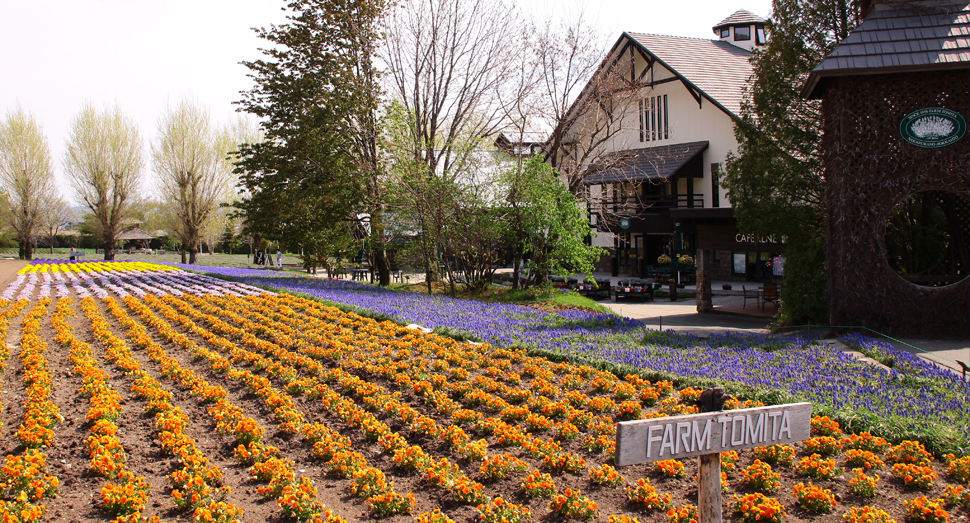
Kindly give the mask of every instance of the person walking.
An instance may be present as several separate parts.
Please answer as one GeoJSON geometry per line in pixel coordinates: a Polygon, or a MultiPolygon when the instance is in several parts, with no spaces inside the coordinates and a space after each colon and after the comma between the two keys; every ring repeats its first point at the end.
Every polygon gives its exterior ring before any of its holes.
{"type": "Polygon", "coordinates": [[[278,248],[276,255],[276,262],[277,268],[282,268],[282,254],[280,250],[278,248]]]}

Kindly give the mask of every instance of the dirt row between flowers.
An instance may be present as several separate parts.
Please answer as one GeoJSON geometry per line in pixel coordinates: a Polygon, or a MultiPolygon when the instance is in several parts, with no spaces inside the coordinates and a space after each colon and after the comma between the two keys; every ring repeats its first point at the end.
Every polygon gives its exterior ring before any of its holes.
{"type": "MultiPolygon", "coordinates": [[[[482,484],[485,499],[501,498],[530,509],[533,521],[551,521],[565,519],[549,507],[549,499],[527,496],[520,483],[530,471],[548,474],[559,492],[577,491],[597,504],[592,520],[605,521],[611,515],[635,517],[642,521],[666,521],[666,509],[650,509],[628,500],[625,488],[644,478],[676,509],[696,502],[696,462],[685,459],[680,477],[669,477],[654,465],[639,465],[618,470],[626,480],[613,488],[593,484],[588,473],[592,467],[611,463],[610,449],[592,450],[613,437],[610,428],[629,392],[643,407],[642,416],[692,411],[691,401],[697,391],[671,391],[655,403],[641,399],[658,384],[630,383],[592,369],[534,359],[518,352],[494,350],[485,353],[476,347],[378,324],[348,314],[334,321],[346,347],[340,358],[319,358],[316,373],[303,368],[294,376],[268,374],[259,364],[232,363],[239,369],[270,377],[276,389],[285,390],[298,379],[311,378],[368,414],[437,461],[446,458],[468,479],[482,484]],[[500,479],[488,479],[480,469],[482,462],[446,439],[458,437],[449,427],[460,427],[470,443],[484,438],[489,456],[508,454],[525,468],[500,479]],[[367,395],[383,392],[439,425],[437,430],[415,425],[366,402],[367,395]],[[543,458],[551,454],[572,456],[587,462],[572,472],[563,472],[543,458]],[[505,417],[514,430],[504,443],[480,421],[505,417]],[[447,414],[449,400],[480,422],[460,421],[447,414]],[[366,385],[363,396],[348,388],[354,375],[366,385]],[[585,421],[576,436],[570,438],[567,420],[585,421]],[[387,331],[384,342],[375,342],[374,332],[387,331]],[[380,365],[396,365],[394,373],[382,372],[380,365]],[[561,414],[567,404],[576,418],[561,414]],[[452,362],[438,355],[456,354],[452,362]]],[[[352,478],[337,478],[300,433],[282,429],[264,399],[200,358],[148,326],[151,340],[188,371],[226,390],[226,400],[237,406],[266,430],[261,443],[280,448],[279,456],[294,461],[297,474],[314,480],[321,504],[349,521],[375,520],[410,521],[418,514],[440,509],[455,522],[478,519],[477,503],[456,500],[453,492],[428,480],[427,474],[401,467],[381,443],[327,407],[309,390],[291,397],[305,424],[321,423],[347,439],[369,466],[382,471],[396,492],[416,497],[409,514],[375,517],[367,501],[351,493],[352,478]]],[[[48,473],[59,477],[62,486],[55,497],[44,500],[50,519],[69,521],[112,520],[100,507],[99,492],[105,480],[90,474],[85,441],[88,435],[87,399],[77,395],[82,383],[55,337],[50,319],[54,303],[40,324],[54,383],[52,400],[65,420],[55,427],[54,443],[47,451],[48,473]]],[[[797,463],[811,454],[798,444],[793,465],[775,464],[778,486],[770,494],[788,511],[783,521],[839,521],[847,508],[873,505],[900,521],[907,518],[903,502],[925,495],[941,499],[946,486],[965,485],[948,474],[945,464],[935,461],[928,466],[940,477],[927,489],[909,488],[882,465],[875,497],[868,500],[849,492],[851,474],[844,449],[833,452],[837,466],[847,469],[830,479],[813,480],[795,471],[797,463]],[[794,494],[795,484],[811,482],[832,491],[838,505],[828,514],[813,514],[799,507],[794,494]]],[[[179,466],[158,444],[152,415],[145,412],[146,402],[131,394],[131,380],[106,361],[106,349],[93,333],[77,302],[69,322],[77,338],[90,344],[113,389],[122,396],[123,413],[116,421],[129,469],[152,485],[143,515],[170,521],[191,520],[191,513],[172,504],[169,477],[179,466]]],[[[234,456],[235,438],[218,432],[208,404],[163,375],[162,367],[129,342],[125,329],[102,302],[97,308],[117,337],[128,342],[141,368],[160,382],[191,422],[185,431],[223,475],[222,483],[232,489],[225,499],[244,510],[243,521],[284,521],[278,505],[256,492],[260,485],[234,456]]],[[[244,331],[255,323],[267,329],[292,328],[283,336],[261,331],[256,338],[283,351],[320,343],[307,334],[326,332],[317,327],[323,320],[271,298],[204,300],[216,313],[208,315],[244,331]]],[[[3,376],[3,448],[6,454],[20,453],[15,435],[23,410],[20,404],[24,391],[17,339],[20,317],[13,319],[6,341],[11,350],[3,376]]],[[[735,522],[746,518],[731,512],[731,497],[758,491],[740,472],[754,465],[754,451],[743,451],[736,462],[726,464],[725,517],[735,522]]],[[[181,325],[169,321],[174,332],[211,351],[221,346],[181,325]]],[[[136,323],[146,325],[130,307],[121,306],[136,323]]],[[[965,510],[949,507],[953,517],[965,518],[965,510]]],[[[243,335],[225,338],[242,348],[243,335]]],[[[202,320],[194,323],[203,330],[213,328],[202,320]]],[[[820,421],[820,431],[833,429],[820,421]]],[[[149,307],[161,317],[160,307],[149,307]]]]}

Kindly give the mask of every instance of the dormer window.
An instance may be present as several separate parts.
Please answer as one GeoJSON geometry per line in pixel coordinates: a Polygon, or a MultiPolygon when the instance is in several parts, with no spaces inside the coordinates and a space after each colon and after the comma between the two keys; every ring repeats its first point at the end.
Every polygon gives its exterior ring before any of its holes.
{"type": "Polygon", "coordinates": [[[734,32],[734,41],[746,41],[751,39],[750,30],[750,26],[736,26],[734,32]]]}
{"type": "Polygon", "coordinates": [[[726,38],[730,37],[730,28],[728,27],[722,27],[720,31],[720,37],[722,38],[726,38]]]}
{"type": "Polygon", "coordinates": [[[765,30],[763,26],[756,27],[756,45],[765,45],[766,41],[765,40],[765,30]]]}

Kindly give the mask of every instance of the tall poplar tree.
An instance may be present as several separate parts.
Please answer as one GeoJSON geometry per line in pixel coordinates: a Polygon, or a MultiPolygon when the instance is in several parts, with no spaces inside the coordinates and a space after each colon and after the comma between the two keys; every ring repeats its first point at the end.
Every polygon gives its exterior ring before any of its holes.
{"type": "Polygon", "coordinates": [[[738,154],[729,158],[724,181],[740,230],[757,234],[775,234],[787,237],[783,302],[780,320],[782,324],[824,323],[827,319],[825,267],[824,184],[820,151],[821,129],[820,101],[802,99],[800,92],[809,74],[861,20],[859,0],[774,0],[771,17],[767,25],[769,38],[766,46],[756,51],[753,59],[754,73],[735,133],[739,143],[738,154]]]}
{"type": "Polygon", "coordinates": [[[368,189],[377,169],[376,121],[374,117],[379,97],[372,59],[380,33],[380,22],[386,5],[384,0],[292,0],[288,5],[288,23],[256,31],[268,44],[262,59],[245,63],[257,85],[238,102],[242,110],[260,118],[265,138],[261,143],[243,145],[238,152],[237,170],[246,196],[236,204],[245,218],[248,232],[280,240],[285,246],[302,249],[307,255],[321,260],[343,241],[357,216],[368,211],[368,189]]]}

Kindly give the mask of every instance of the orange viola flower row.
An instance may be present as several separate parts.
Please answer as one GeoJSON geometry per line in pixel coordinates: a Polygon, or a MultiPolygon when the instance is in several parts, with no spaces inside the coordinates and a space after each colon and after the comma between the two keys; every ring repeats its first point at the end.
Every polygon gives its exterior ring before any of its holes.
{"type": "MultiPolygon", "coordinates": [[[[205,402],[215,402],[209,409],[220,431],[234,435],[237,459],[254,462],[254,467],[278,458],[272,457],[279,449],[264,446],[259,442],[265,430],[254,420],[244,415],[242,409],[229,402],[223,389],[211,385],[190,370],[181,368],[177,361],[170,357],[154,342],[150,342],[145,348],[154,361],[160,362],[169,375],[205,402]]],[[[290,473],[271,475],[263,479],[259,475],[257,478],[269,483],[269,487],[259,487],[259,492],[274,498],[286,517],[332,523],[344,522],[343,518],[334,515],[316,500],[317,492],[309,478],[296,479],[290,465],[290,473]]],[[[124,302],[144,320],[158,329],[162,336],[218,368],[228,372],[231,378],[235,377],[230,363],[217,353],[199,346],[195,342],[172,329],[166,321],[159,318],[144,304],[131,297],[125,297],[124,302]]],[[[120,322],[128,327],[130,336],[139,339],[148,335],[144,327],[133,320],[114,302],[107,300],[109,312],[120,322]]],[[[281,398],[275,404],[278,418],[281,408],[278,403],[285,403],[290,414],[283,416],[285,423],[297,428],[302,424],[302,414],[295,412],[295,406],[281,398]]],[[[260,388],[256,393],[267,399],[264,389],[260,388]]],[[[270,397],[282,397],[277,393],[269,392],[270,397]]]]}
{"type": "MultiPolygon", "coordinates": [[[[150,486],[143,477],[138,477],[126,469],[126,453],[117,435],[118,426],[114,423],[122,410],[118,393],[109,386],[107,373],[101,369],[97,361],[93,356],[90,345],[76,338],[66,319],[74,314],[72,306],[74,300],[63,298],[58,301],[52,321],[56,335],[56,341],[69,350],[69,359],[74,366],[72,371],[83,379],[79,395],[89,397],[88,421],[93,421],[89,436],[86,441],[89,450],[90,468],[97,475],[115,480],[104,485],[101,490],[102,509],[123,521],[143,521],[141,514],[146,503],[150,486]]],[[[158,516],[148,519],[149,523],[159,521],[158,516]]]]}
{"type": "MultiPolygon", "coordinates": [[[[223,523],[237,523],[243,511],[224,500],[231,490],[221,486],[222,473],[217,466],[211,465],[207,457],[197,448],[195,440],[184,432],[190,420],[181,409],[170,402],[172,395],[162,387],[160,383],[142,369],[125,342],[114,335],[106,319],[101,315],[93,298],[87,297],[81,300],[81,308],[90,323],[95,337],[107,350],[107,357],[117,367],[133,378],[132,391],[139,397],[147,401],[146,410],[155,414],[156,434],[163,450],[175,456],[182,466],[168,476],[172,486],[171,497],[177,507],[192,510],[193,522],[216,521],[223,523]]],[[[134,494],[142,486],[134,483],[108,493],[121,498],[134,494]]],[[[104,302],[109,309],[118,307],[112,298],[105,298],[104,302]]],[[[145,338],[140,336],[133,336],[143,344],[145,338]]]]}
{"type": "Polygon", "coordinates": [[[19,456],[10,455],[6,457],[0,473],[0,521],[12,520],[20,522],[39,521],[47,511],[45,505],[37,501],[55,496],[59,485],[59,478],[46,474],[46,455],[41,449],[52,444],[54,437],[53,427],[62,421],[58,407],[50,400],[54,387],[45,353],[48,345],[39,337],[40,321],[47,313],[51,299],[42,299],[25,316],[22,322],[20,359],[23,365],[23,384],[25,389],[24,412],[16,436],[26,450],[19,456]]]}

